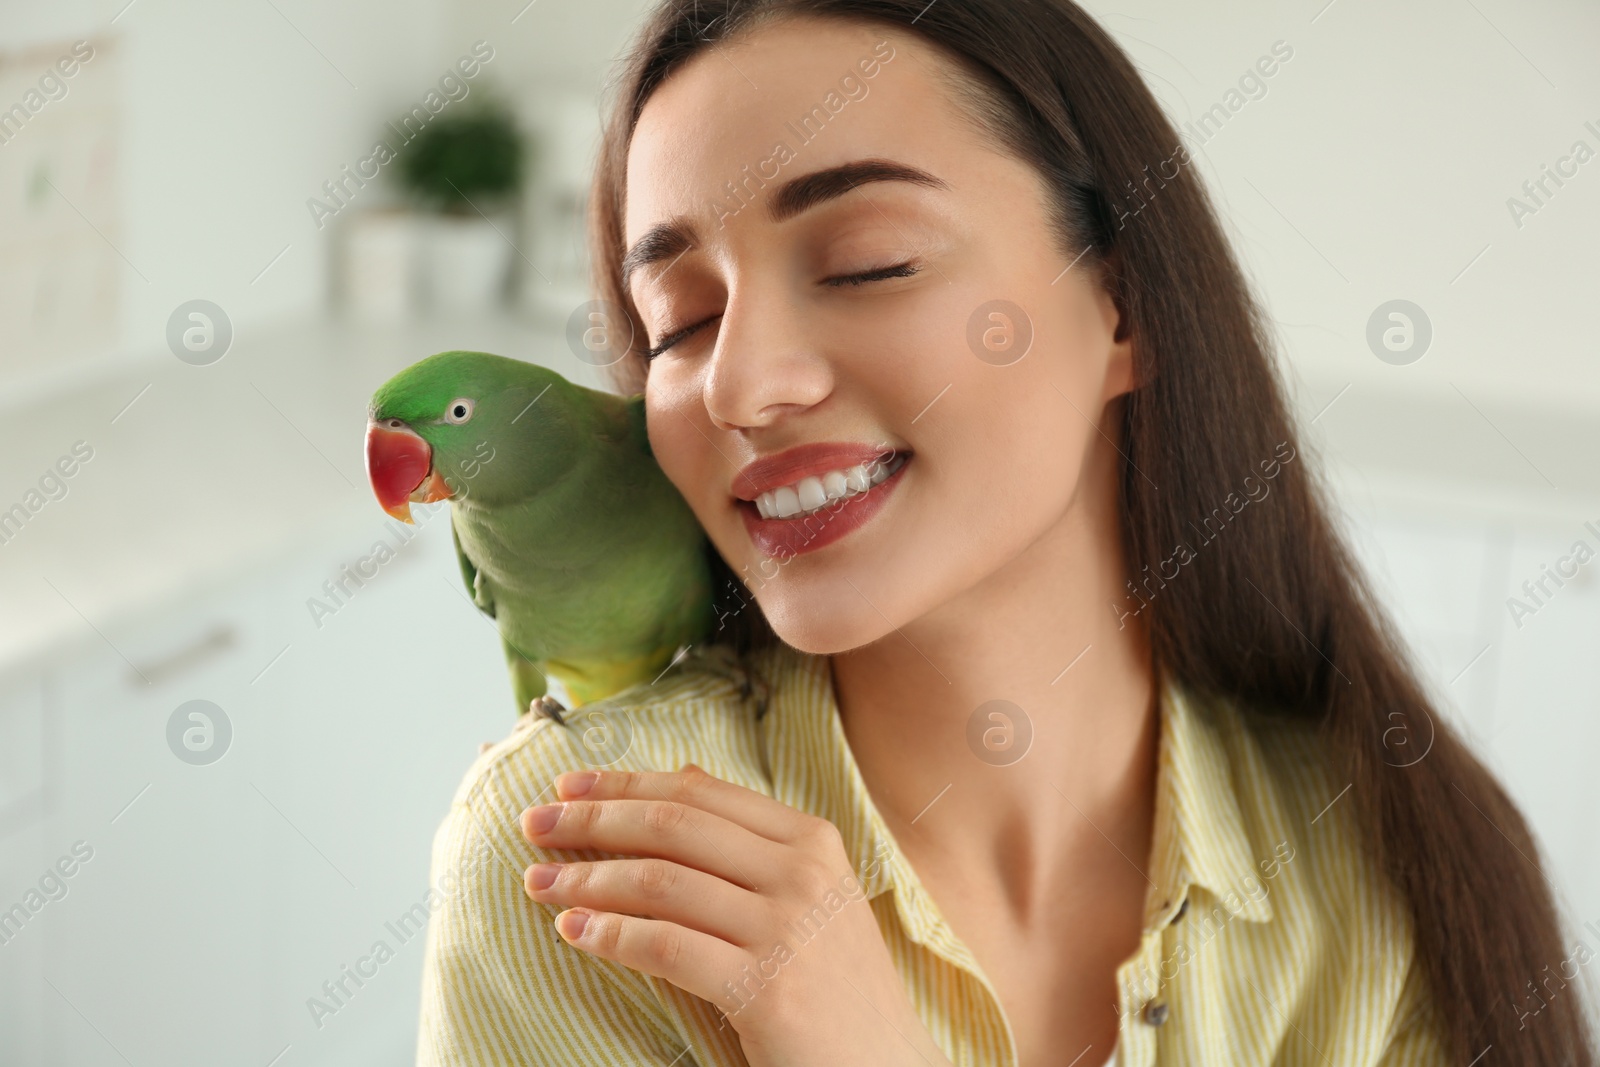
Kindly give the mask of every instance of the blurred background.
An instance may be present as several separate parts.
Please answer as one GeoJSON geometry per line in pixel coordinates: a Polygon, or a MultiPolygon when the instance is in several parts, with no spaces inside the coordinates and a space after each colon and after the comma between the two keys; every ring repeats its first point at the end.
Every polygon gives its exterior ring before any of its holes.
{"type": "MultiPolygon", "coordinates": [[[[515,714],[495,633],[462,594],[442,505],[419,506],[415,529],[386,520],[365,481],[362,445],[367,397],[393,371],[442,348],[480,348],[549,364],[584,385],[604,384],[567,338],[587,296],[581,219],[604,79],[645,6],[635,0],[198,1],[4,0],[0,23],[0,1060],[7,1064],[403,1064],[413,1057],[423,942],[408,921],[428,893],[430,839],[480,741],[504,736],[515,714]],[[335,1002],[324,990],[383,941],[390,950],[375,974],[335,1002]]],[[[1575,934],[1600,951],[1596,813],[1600,808],[1600,367],[1594,312],[1600,277],[1600,8],[1584,0],[1147,1],[1088,5],[1131,53],[1181,131],[1273,319],[1310,454],[1435,694],[1535,822],[1575,934]]]]}

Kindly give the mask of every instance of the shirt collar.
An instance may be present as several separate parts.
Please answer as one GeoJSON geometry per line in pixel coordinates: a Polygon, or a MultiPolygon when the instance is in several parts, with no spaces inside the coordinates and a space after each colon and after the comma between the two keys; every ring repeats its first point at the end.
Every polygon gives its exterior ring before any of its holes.
{"type": "MultiPolygon", "coordinates": [[[[960,961],[971,961],[901,852],[869,794],[840,722],[829,657],[801,652],[781,643],[761,652],[763,674],[772,681],[770,703],[760,722],[762,752],[777,800],[832,822],[838,829],[867,900],[893,888],[896,908],[909,936],[960,961]]],[[[1257,878],[1232,773],[1228,747],[1244,726],[1226,703],[1199,701],[1177,684],[1167,683],[1161,691],[1157,795],[1145,923],[1148,929],[1167,925],[1182,908],[1191,885],[1205,888],[1231,915],[1253,921],[1270,921],[1273,912],[1257,878]]]]}
{"type": "Polygon", "coordinates": [[[1233,753],[1248,741],[1240,715],[1227,701],[1202,701],[1180,684],[1169,680],[1162,689],[1157,798],[1150,871],[1152,889],[1147,903],[1146,926],[1164,926],[1180,910],[1191,885],[1205,889],[1233,916],[1256,922],[1269,921],[1274,915],[1255,865],[1235,777],[1233,753]]]}

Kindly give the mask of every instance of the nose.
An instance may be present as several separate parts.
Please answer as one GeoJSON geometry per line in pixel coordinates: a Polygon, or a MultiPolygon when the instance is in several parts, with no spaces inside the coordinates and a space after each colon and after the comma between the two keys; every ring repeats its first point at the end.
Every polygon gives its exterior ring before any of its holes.
{"type": "Polygon", "coordinates": [[[834,388],[834,370],[814,326],[815,316],[809,316],[795,295],[776,285],[748,286],[729,294],[703,385],[703,398],[710,420],[720,430],[766,427],[784,415],[806,410],[824,400],[834,388]]]}

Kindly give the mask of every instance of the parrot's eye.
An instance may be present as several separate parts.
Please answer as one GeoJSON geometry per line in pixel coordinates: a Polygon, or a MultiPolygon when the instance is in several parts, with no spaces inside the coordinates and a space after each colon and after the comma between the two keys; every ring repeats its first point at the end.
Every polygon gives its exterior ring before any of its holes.
{"type": "Polygon", "coordinates": [[[471,418],[474,408],[474,401],[469,398],[458,398],[450,403],[444,416],[444,421],[456,424],[464,423],[471,418]]]}

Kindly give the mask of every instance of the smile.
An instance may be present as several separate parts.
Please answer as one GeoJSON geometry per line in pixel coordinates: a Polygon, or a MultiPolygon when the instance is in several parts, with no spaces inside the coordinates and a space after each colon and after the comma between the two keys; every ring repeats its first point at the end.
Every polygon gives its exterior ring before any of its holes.
{"type": "Polygon", "coordinates": [[[886,463],[874,459],[864,463],[804,478],[795,483],[761,493],[754,503],[762,519],[786,519],[813,514],[829,506],[832,502],[856,496],[883,482],[900,468],[908,457],[899,452],[886,463]]]}
{"type": "Polygon", "coordinates": [[[904,478],[913,454],[906,452],[892,457],[887,463],[869,459],[867,463],[802,478],[799,482],[761,493],[755,501],[737,500],[737,509],[754,546],[769,558],[785,560],[824,548],[866,525],[885,507],[894,490],[904,478]],[[829,494],[842,488],[843,492],[836,496],[829,494]],[[784,508],[794,508],[785,516],[784,508]]]}

